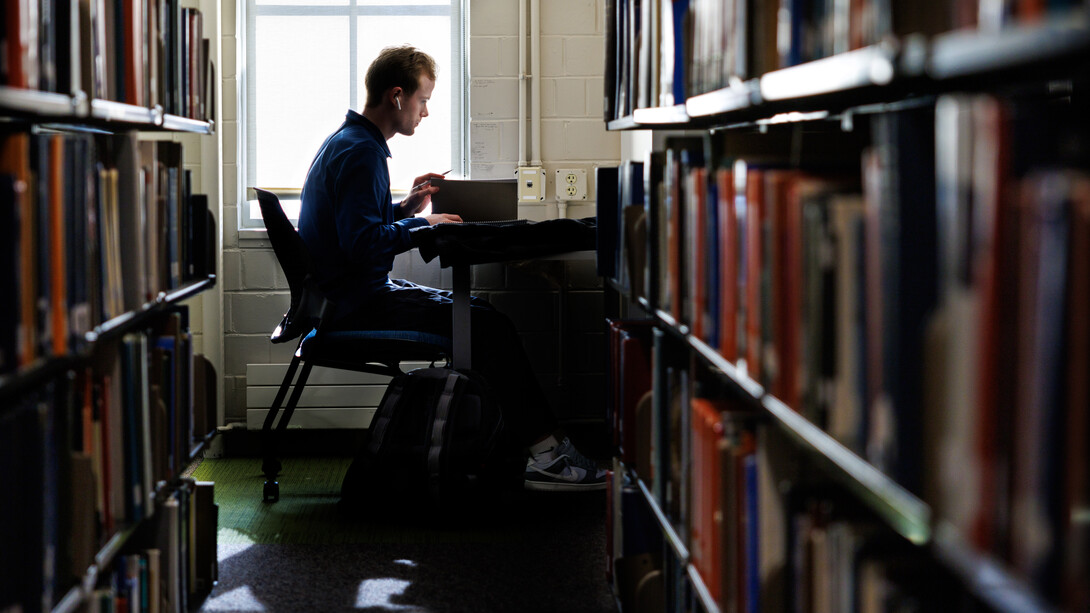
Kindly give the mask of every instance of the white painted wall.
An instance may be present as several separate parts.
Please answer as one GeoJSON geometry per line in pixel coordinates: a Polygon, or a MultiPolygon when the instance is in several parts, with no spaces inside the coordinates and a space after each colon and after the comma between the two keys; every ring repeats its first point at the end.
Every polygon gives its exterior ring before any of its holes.
{"type": "MultiPolygon", "coordinates": [[[[620,158],[620,135],[606,131],[603,119],[604,0],[549,0],[540,2],[540,100],[542,124],[540,150],[546,178],[546,199],[543,204],[523,211],[523,216],[535,219],[556,218],[555,168],[584,168],[588,176],[588,199],[585,204],[568,206],[567,217],[594,216],[594,166],[615,165],[620,158]]],[[[472,178],[512,178],[519,159],[518,142],[518,112],[519,2],[510,0],[473,0],[470,4],[470,45],[469,50],[471,151],[492,154],[470,160],[472,178]]]]}
{"type": "MultiPolygon", "coordinates": [[[[246,365],[288,362],[294,346],[271,346],[267,336],[288,305],[287,285],[266,239],[237,231],[239,189],[238,144],[239,95],[237,0],[224,0],[220,16],[221,45],[222,105],[219,127],[222,138],[222,215],[223,241],[221,285],[223,292],[222,320],[223,376],[227,423],[246,420],[246,365]]],[[[607,132],[602,117],[604,46],[604,0],[549,0],[541,2],[541,156],[547,179],[545,203],[525,207],[520,215],[533,219],[545,219],[557,216],[554,179],[555,168],[586,168],[588,175],[588,199],[586,204],[568,207],[568,217],[594,216],[594,166],[616,165],[622,155],[620,134],[607,132]]],[[[513,178],[518,159],[518,2],[511,0],[469,0],[470,137],[472,146],[471,173],[472,178],[513,178]]],[[[427,284],[450,287],[449,273],[408,254],[396,261],[394,274],[427,284]]]]}

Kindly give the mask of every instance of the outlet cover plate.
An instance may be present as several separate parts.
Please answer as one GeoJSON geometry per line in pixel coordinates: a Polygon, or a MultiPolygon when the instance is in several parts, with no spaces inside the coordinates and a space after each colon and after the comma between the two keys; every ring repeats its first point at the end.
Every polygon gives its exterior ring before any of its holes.
{"type": "Polygon", "coordinates": [[[516,170],[517,194],[519,202],[538,202],[545,199],[545,172],[543,168],[539,167],[521,167],[516,170]]]}
{"type": "Polygon", "coordinates": [[[587,199],[587,174],[586,169],[562,168],[556,169],[556,199],[559,201],[578,201],[587,199]]]}

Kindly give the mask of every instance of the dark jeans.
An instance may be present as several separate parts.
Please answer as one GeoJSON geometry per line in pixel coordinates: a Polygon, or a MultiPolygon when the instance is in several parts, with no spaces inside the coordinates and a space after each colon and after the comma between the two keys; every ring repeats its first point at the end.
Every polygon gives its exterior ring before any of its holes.
{"type": "MultiPolygon", "coordinates": [[[[473,370],[484,376],[503,410],[505,422],[519,444],[526,446],[555,430],[557,424],[534,373],[516,329],[510,319],[485,300],[473,296],[471,303],[471,337],[473,370]]],[[[398,289],[374,295],[365,306],[337,321],[333,327],[339,329],[392,329],[418,331],[452,337],[453,300],[451,292],[414,284],[403,280],[392,280],[398,289]]]]}

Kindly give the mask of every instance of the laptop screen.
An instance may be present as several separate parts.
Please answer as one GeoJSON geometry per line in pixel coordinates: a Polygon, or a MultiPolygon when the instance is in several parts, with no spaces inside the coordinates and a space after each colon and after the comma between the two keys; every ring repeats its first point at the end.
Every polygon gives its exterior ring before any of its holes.
{"type": "Polygon", "coordinates": [[[503,180],[469,180],[435,179],[430,183],[440,189],[431,198],[433,213],[457,214],[467,222],[515,220],[518,216],[517,186],[515,179],[503,180]]]}

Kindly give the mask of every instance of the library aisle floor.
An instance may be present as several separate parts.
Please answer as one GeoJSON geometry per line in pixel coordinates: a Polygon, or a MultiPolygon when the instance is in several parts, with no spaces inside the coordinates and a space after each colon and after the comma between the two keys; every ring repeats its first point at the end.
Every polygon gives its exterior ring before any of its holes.
{"type": "Polygon", "coordinates": [[[193,471],[194,478],[214,481],[219,514],[219,582],[200,610],[209,612],[238,611],[295,612],[306,611],[509,612],[616,612],[616,607],[605,577],[605,492],[550,494],[522,492],[492,517],[453,526],[428,526],[419,521],[364,520],[345,514],[338,506],[340,483],[351,460],[344,458],[285,458],[280,501],[270,505],[260,501],[263,481],[260,458],[205,459],[193,471]]]}

